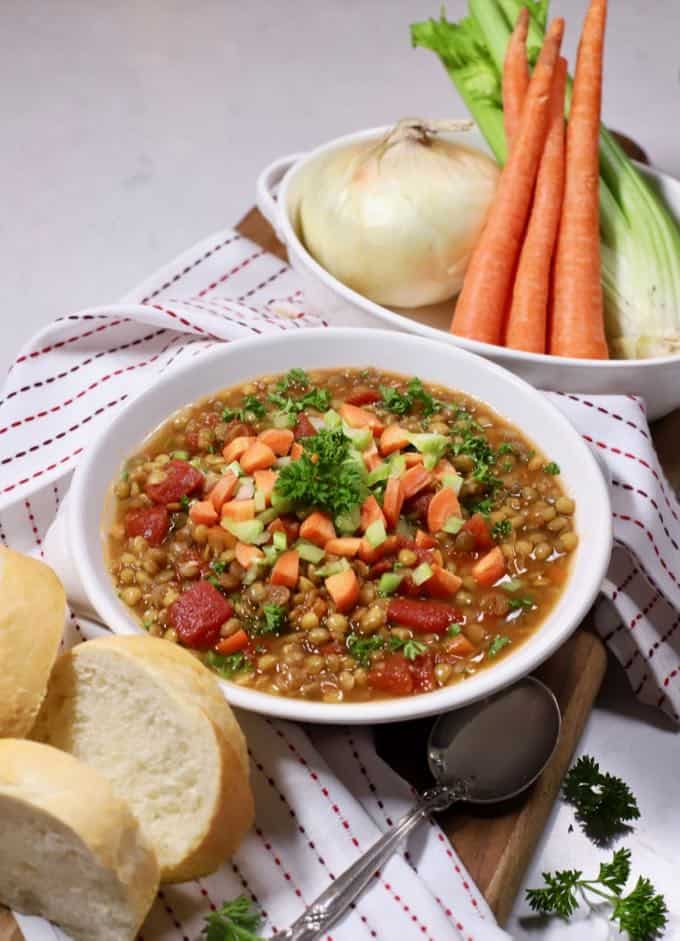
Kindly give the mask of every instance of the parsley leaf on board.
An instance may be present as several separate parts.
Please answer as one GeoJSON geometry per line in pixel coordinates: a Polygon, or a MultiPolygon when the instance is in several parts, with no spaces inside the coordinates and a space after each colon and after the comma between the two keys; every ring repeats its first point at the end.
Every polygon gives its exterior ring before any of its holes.
{"type": "Polygon", "coordinates": [[[260,926],[262,919],[261,915],[251,904],[248,898],[243,895],[224,904],[221,908],[210,912],[205,917],[205,924],[200,935],[207,941],[262,941],[261,936],[256,933],[260,926]]]}
{"type": "Polygon", "coordinates": [[[601,864],[596,879],[584,879],[581,870],[566,870],[543,874],[544,887],[527,890],[526,896],[532,910],[544,915],[555,914],[568,919],[578,907],[578,893],[583,895],[589,903],[603,899],[611,903],[610,921],[617,922],[619,929],[626,932],[632,941],[647,941],[658,936],[665,926],[667,919],[667,908],[663,895],[657,894],[649,879],[640,877],[632,891],[624,896],[623,891],[629,878],[631,866],[629,849],[621,849],[614,852],[611,861],[601,864]]]}
{"type": "Polygon", "coordinates": [[[315,436],[304,439],[302,457],[281,468],[276,482],[275,493],[303,508],[315,507],[327,512],[334,517],[342,513],[349,513],[363,501],[367,490],[362,471],[357,462],[350,456],[350,442],[340,429],[331,430],[321,429],[315,436]]]}
{"type": "Polygon", "coordinates": [[[596,842],[603,843],[629,827],[629,822],[638,819],[640,815],[637,801],[627,784],[620,778],[601,771],[599,765],[592,756],[585,755],[580,757],[565,777],[562,790],[565,800],[574,806],[577,819],[588,836],[596,842]]]}

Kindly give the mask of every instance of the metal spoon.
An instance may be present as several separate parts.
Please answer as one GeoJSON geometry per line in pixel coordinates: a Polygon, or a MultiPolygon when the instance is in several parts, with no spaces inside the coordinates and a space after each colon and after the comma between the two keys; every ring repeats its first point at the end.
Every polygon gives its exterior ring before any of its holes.
{"type": "Polygon", "coordinates": [[[550,760],[559,737],[561,718],[558,704],[552,692],[535,678],[528,677],[511,687],[481,701],[439,717],[432,728],[428,743],[428,763],[437,784],[424,792],[415,807],[386,832],[351,866],[327,888],[289,928],[276,934],[270,941],[314,941],[334,923],[372,880],[377,870],[386,863],[399,843],[430,813],[443,811],[457,801],[481,804],[500,802],[516,796],[536,780],[550,760]]]}

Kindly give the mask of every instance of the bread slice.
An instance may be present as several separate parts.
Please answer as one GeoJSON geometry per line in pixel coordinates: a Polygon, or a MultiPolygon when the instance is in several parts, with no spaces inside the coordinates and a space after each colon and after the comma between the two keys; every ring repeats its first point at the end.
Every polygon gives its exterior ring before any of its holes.
{"type": "Polygon", "coordinates": [[[236,849],[253,821],[253,801],[249,783],[249,766],[244,738],[215,678],[192,654],[164,640],[131,635],[91,640],[72,649],[57,661],[33,736],[69,752],[103,773],[111,782],[117,794],[129,802],[152,843],[161,865],[161,882],[182,882],[215,871],[236,849]]]}
{"type": "Polygon", "coordinates": [[[154,900],[159,885],[159,867],[153,851],[129,807],[115,795],[109,782],[100,774],[69,755],[45,745],[18,739],[0,740],[0,903],[21,912],[43,916],[61,926],[74,941],[133,941],[154,900]]]}
{"type": "Polygon", "coordinates": [[[57,656],[66,614],[66,603],[63,589],[56,576],[48,566],[41,562],[0,546],[0,737],[24,738],[31,730],[43,699],[51,669],[57,656]]]}

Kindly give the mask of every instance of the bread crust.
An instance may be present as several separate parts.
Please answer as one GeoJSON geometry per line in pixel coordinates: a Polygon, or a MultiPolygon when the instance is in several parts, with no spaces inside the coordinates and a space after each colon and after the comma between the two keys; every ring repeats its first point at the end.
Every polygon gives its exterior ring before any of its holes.
{"type": "Polygon", "coordinates": [[[44,563],[4,547],[0,547],[0,738],[23,738],[30,733],[45,695],[50,673],[56,659],[63,632],[66,613],[66,601],[63,588],[54,572],[44,563]]]}

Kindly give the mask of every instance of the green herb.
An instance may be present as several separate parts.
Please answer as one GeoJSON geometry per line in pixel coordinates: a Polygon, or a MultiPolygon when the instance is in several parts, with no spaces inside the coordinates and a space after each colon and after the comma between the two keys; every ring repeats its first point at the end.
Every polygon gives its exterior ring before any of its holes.
{"type": "Polygon", "coordinates": [[[612,906],[610,921],[617,923],[619,930],[626,932],[632,941],[646,941],[657,936],[665,927],[667,920],[667,908],[663,895],[657,894],[649,879],[640,877],[632,891],[624,896],[623,891],[630,875],[630,850],[622,849],[615,852],[610,862],[600,864],[598,876],[593,879],[584,879],[581,870],[566,870],[543,874],[545,887],[527,890],[527,899],[532,909],[544,915],[555,914],[568,919],[578,907],[578,892],[590,903],[589,895],[609,901],[612,906]]]}
{"type": "Polygon", "coordinates": [[[478,513],[487,516],[492,512],[494,503],[493,499],[490,497],[486,497],[474,503],[470,507],[470,513],[478,513]]]}
{"type": "Polygon", "coordinates": [[[228,679],[237,673],[252,668],[250,661],[242,651],[237,652],[229,655],[221,655],[213,651],[209,651],[206,656],[206,662],[222,676],[228,679]]]}
{"type": "Polygon", "coordinates": [[[370,654],[383,648],[384,642],[382,638],[378,635],[365,636],[352,633],[346,637],[346,646],[348,651],[362,666],[367,667],[371,665],[371,659],[370,654]]]}
{"type": "Polygon", "coordinates": [[[491,533],[493,538],[499,541],[510,536],[512,532],[512,527],[510,522],[508,519],[504,519],[493,524],[491,528],[491,533]]]}
{"type": "Polygon", "coordinates": [[[511,643],[510,638],[504,635],[496,635],[493,639],[488,649],[487,653],[488,657],[494,657],[506,646],[511,643]]]}
{"type": "Polygon", "coordinates": [[[627,823],[640,817],[637,801],[627,784],[620,778],[601,771],[599,765],[592,756],[583,755],[575,764],[565,777],[562,790],[565,800],[574,806],[577,819],[588,836],[597,842],[606,841],[627,828],[627,823]]]}
{"type": "Polygon", "coordinates": [[[543,469],[546,474],[551,475],[558,475],[561,473],[560,468],[558,464],[554,462],[549,462],[548,464],[544,465],[543,469]]]}
{"type": "Polygon", "coordinates": [[[307,391],[300,397],[294,398],[287,394],[288,386],[285,390],[270,392],[268,396],[269,400],[278,407],[283,416],[296,417],[304,410],[311,409],[321,412],[325,412],[330,408],[332,397],[329,390],[313,388],[307,391]]]}
{"type": "Polygon", "coordinates": [[[316,435],[304,440],[304,451],[300,458],[281,468],[277,480],[274,493],[302,508],[316,507],[327,512],[334,517],[339,514],[350,513],[363,501],[367,490],[362,469],[350,452],[350,443],[341,430],[321,429],[316,435]],[[312,455],[317,455],[316,463],[312,461],[312,455]]]}
{"type": "Polygon", "coordinates": [[[379,389],[382,399],[381,404],[390,411],[398,415],[403,415],[410,411],[414,405],[420,404],[422,414],[425,418],[442,409],[443,404],[434,398],[425,388],[420,379],[414,377],[409,382],[405,393],[389,386],[381,385],[379,389]]]}
{"type": "Polygon", "coordinates": [[[402,639],[394,635],[391,635],[388,642],[389,648],[392,652],[401,651],[407,660],[414,660],[427,650],[427,645],[412,638],[402,639]]]}
{"type": "Polygon", "coordinates": [[[455,637],[461,634],[461,629],[460,625],[454,624],[447,629],[446,634],[449,637],[455,637]]]}
{"type": "Polygon", "coordinates": [[[499,447],[496,453],[498,457],[502,456],[506,454],[515,454],[514,449],[512,445],[507,442],[503,442],[499,447]]]}
{"type": "Polygon", "coordinates": [[[205,924],[202,930],[201,934],[205,941],[262,941],[261,936],[256,934],[262,922],[262,916],[251,904],[247,897],[243,895],[226,903],[219,909],[209,913],[205,917],[205,924]]]}
{"type": "Polygon", "coordinates": [[[496,454],[483,433],[479,425],[472,419],[468,417],[457,422],[454,431],[454,439],[450,449],[454,456],[465,455],[471,458],[473,462],[473,467],[471,476],[473,480],[486,485],[487,489],[493,491],[502,483],[492,472],[496,459],[496,454]]]}
{"type": "Polygon", "coordinates": [[[209,575],[206,579],[208,582],[218,589],[222,589],[221,583],[219,579],[216,575],[209,575]]]}
{"type": "Polygon", "coordinates": [[[276,386],[277,391],[281,392],[285,392],[292,387],[304,390],[308,388],[310,383],[310,379],[307,373],[302,368],[293,368],[287,372],[283,378],[279,380],[276,386]]]}
{"type": "Polygon", "coordinates": [[[264,622],[259,629],[258,633],[279,633],[284,629],[287,619],[287,611],[285,607],[274,603],[270,603],[263,606],[264,622]]]}
{"type": "Polygon", "coordinates": [[[528,610],[534,607],[534,600],[528,596],[523,598],[513,598],[508,600],[509,610],[515,610],[524,609],[528,610]]]}
{"type": "Polygon", "coordinates": [[[514,466],[513,462],[508,460],[509,461],[504,461],[501,465],[501,473],[508,473],[512,470],[514,466]]]}
{"type": "Polygon", "coordinates": [[[188,511],[190,506],[190,501],[188,495],[185,494],[181,497],[179,502],[182,510],[184,511],[188,511]]]}
{"type": "Polygon", "coordinates": [[[241,407],[238,409],[228,407],[223,410],[222,415],[223,421],[230,421],[237,418],[240,422],[248,423],[263,418],[266,414],[267,410],[265,404],[255,396],[249,394],[244,397],[241,407]]]}

